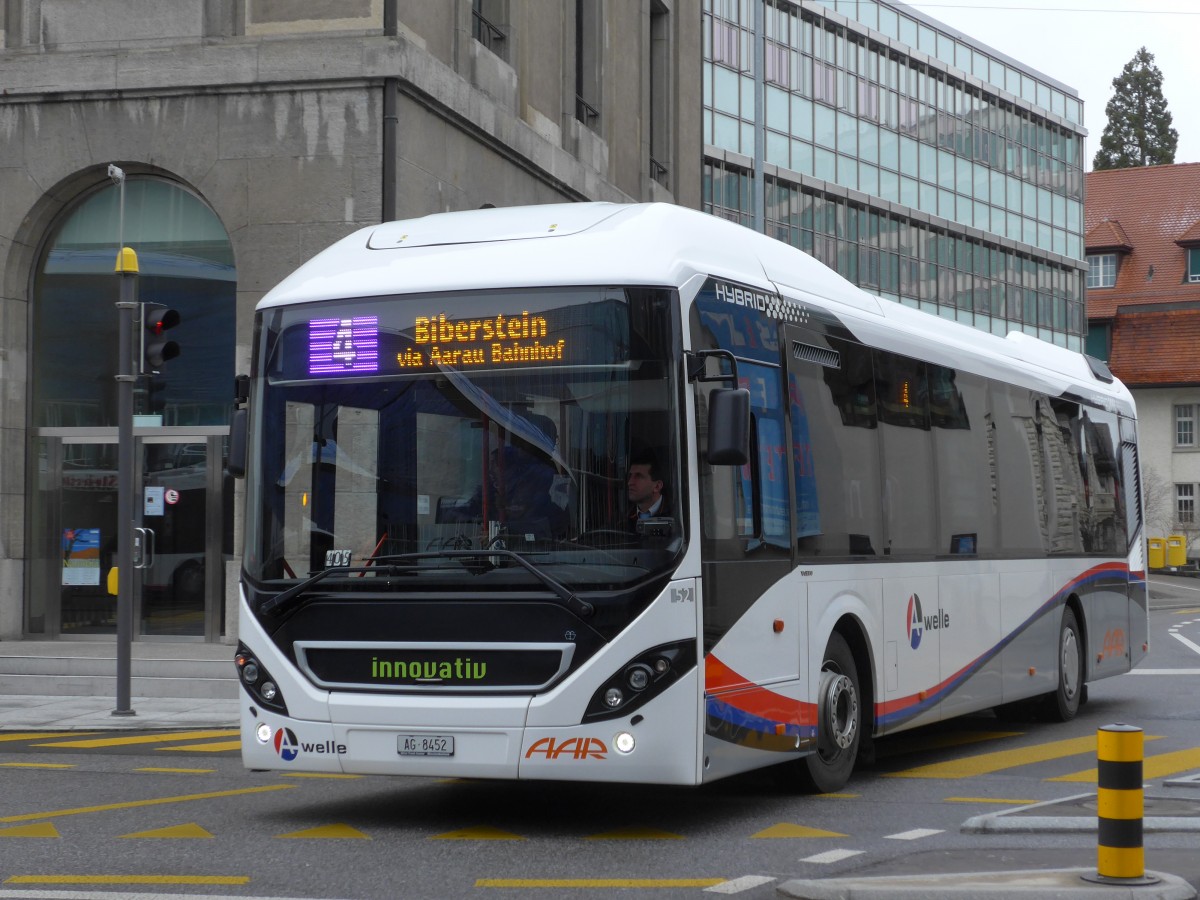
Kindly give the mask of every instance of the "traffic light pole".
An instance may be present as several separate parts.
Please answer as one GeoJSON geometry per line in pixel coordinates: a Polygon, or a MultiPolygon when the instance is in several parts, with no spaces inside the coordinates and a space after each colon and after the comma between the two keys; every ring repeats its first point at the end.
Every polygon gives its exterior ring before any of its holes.
{"type": "Polygon", "coordinates": [[[115,269],[121,279],[117,305],[119,324],[119,372],[117,376],[119,457],[118,462],[117,568],[118,573],[117,626],[117,664],[116,707],[111,713],[115,716],[137,715],[131,707],[131,671],[133,620],[133,542],[136,524],[136,513],[133,423],[134,364],[133,343],[134,312],[138,307],[137,296],[138,262],[133,248],[121,247],[115,269]]]}

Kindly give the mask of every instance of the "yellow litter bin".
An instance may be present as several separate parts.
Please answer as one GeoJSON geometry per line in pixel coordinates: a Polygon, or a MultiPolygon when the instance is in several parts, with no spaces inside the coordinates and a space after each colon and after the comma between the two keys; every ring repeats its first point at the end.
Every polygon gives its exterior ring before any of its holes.
{"type": "Polygon", "coordinates": [[[1167,540],[1167,565],[1170,567],[1181,567],[1187,565],[1187,545],[1186,536],[1182,535],[1170,535],[1167,540]]]}
{"type": "Polygon", "coordinates": [[[1165,567],[1166,551],[1166,540],[1162,538],[1148,538],[1148,569],[1161,569],[1165,567]]]}

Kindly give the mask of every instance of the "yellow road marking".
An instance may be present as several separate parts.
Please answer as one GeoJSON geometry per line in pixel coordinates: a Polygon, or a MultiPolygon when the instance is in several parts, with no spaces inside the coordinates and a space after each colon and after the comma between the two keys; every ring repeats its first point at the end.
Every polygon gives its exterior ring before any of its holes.
{"type": "Polygon", "coordinates": [[[161,747],[155,749],[159,752],[220,752],[234,750],[239,750],[241,747],[241,740],[236,740],[207,744],[194,744],[182,746],[161,747]]]}
{"type": "Polygon", "coordinates": [[[138,772],[155,773],[201,774],[210,774],[215,772],[215,769],[180,768],[156,767],[143,767],[133,770],[138,772]]]}
{"type": "Polygon", "coordinates": [[[167,827],[123,835],[122,838],[157,838],[180,839],[205,838],[214,838],[213,834],[196,823],[187,824],[167,827]]]}
{"type": "MultiPolygon", "coordinates": [[[[884,773],[886,777],[960,779],[991,773],[1028,764],[1047,761],[1085,753],[1096,754],[1097,740],[1094,735],[1040,744],[1027,747],[981,754],[913,768],[893,773],[884,773]]],[[[1145,740],[1159,740],[1161,736],[1147,736],[1145,740]]]]}
{"type": "Polygon", "coordinates": [[[291,833],[277,835],[278,838],[291,839],[362,839],[371,840],[368,835],[348,825],[339,823],[331,825],[313,828],[291,833]]]}
{"type": "Polygon", "coordinates": [[[751,836],[753,838],[821,838],[846,837],[845,834],[788,823],[779,823],[751,836]]]}
{"type": "Polygon", "coordinates": [[[1031,799],[991,798],[957,797],[948,797],[942,802],[979,803],[984,803],[1008,805],[1027,805],[1039,802],[1031,799]]]}
{"type": "Polygon", "coordinates": [[[11,762],[6,763],[0,763],[0,767],[27,768],[50,769],[64,769],[75,768],[74,764],[27,763],[11,762]]]}
{"type": "Polygon", "coordinates": [[[280,784],[257,787],[151,799],[92,806],[0,817],[0,823],[31,821],[91,813],[144,807],[191,801],[248,795],[292,788],[295,785],[280,784]]]}
{"type": "Polygon", "coordinates": [[[682,835],[651,828],[631,826],[599,834],[588,836],[586,840],[683,840],[682,835]]]}
{"type": "Polygon", "coordinates": [[[810,798],[815,799],[826,798],[831,799],[858,799],[861,795],[854,793],[835,793],[815,794],[810,798]]]}
{"type": "Polygon", "coordinates": [[[610,878],[588,879],[488,879],[476,879],[475,886],[482,888],[578,888],[582,889],[595,888],[619,889],[624,888],[705,888],[725,883],[729,879],[721,878],[662,879],[644,879],[638,878],[618,879],[610,878]]]}
{"type": "Polygon", "coordinates": [[[0,838],[16,837],[21,838],[57,838],[61,836],[53,824],[48,822],[29,825],[15,826],[0,829],[0,838]]]}
{"type": "Polygon", "coordinates": [[[443,840],[525,840],[524,837],[489,826],[477,826],[432,836],[432,839],[443,840]]]}
{"type": "Polygon", "coordinates": [[[151,735],[99,738],[83,740],[59,741],[34,745],[38,747],[48,747],[82,749],[89,749],[101,747],[125,746],[176,741],[212,739],[236,736],[240,734],[240,730],[223,729],[183,732],[164,732],[151,735]]]}
{"type": "Polygon", "coordinates": [[[0,742],[11,742],[25,740],[37,740],[63,737],[67,735],[74,736],[94,734],[98,732],[69,732],[57,731],[55,732],[6,733],[0,734],[0,742]]]}
{"type": "Polygon", "coordinates": [[[7,878],[4,883],[9,884],[88,884],[127,885],[244,885],[250,882],[249,876],[158,875],[19,875],[7,878]]]}
{"type": "MultiPolygon", "coordinates": [[[[1169,776],[1181,772],[1200,768],[1200,749],[1190,748],[1182,750],[1146,757],[1143,761],[1143,779],[1151,779],[1169,776]]],[[[1047,781],[1096,783],[1098,779],[1097,767],[1070,774],[1046,779],[1047,781]]]]}

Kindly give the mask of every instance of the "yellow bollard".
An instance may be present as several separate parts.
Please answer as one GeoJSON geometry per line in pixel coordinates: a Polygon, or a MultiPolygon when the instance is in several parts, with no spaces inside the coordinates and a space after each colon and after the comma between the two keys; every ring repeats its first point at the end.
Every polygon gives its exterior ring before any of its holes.
{"type": "Polygon", "coordinates": [[[1143,831],[1144,800],[1143,781],[1143,732],[1141,728],[1119,723],[1100,727],[1097,736],[1098,779],[1097,807],[1098,821],[1098,843],[1097,872],[1095,876],[1083,876],[1086,880],[1106,883],[1149,884],[1161,880],[1154,876],[1146,876],[1144,864],[1143,831]]]}

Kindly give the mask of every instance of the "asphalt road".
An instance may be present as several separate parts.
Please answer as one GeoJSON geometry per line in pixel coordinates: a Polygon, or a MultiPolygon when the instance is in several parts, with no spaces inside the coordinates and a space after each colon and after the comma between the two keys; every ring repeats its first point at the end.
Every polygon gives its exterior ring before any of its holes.
{"type": "Polygon", "coordinates": [[[1033,803],[1039,818],[1090,820],[1095,789],[1095,735],[1098,727],[1120,721],[1141,726],[1146,735],[1147,868],[1182,876],[1200,889],[1200,831],[1153,831],[1159,812],[1200,823],[1200,580],[1152,578],[1151,652],[1137,673],[1095,683],[1078,718],[1069,723],[1001,720],[989,712],[879,741],[878,759],[839,794],[814,797],[793,794],[770,772],[754,773],[697,789],[367,777],[300,777],[243,770],[233,732],[0,735],[0,897],[121,898],[159,896],[343,898],[571,897],[698,898],[718,894],[765,900],[790,878],[1094,866],[1096,834],[1067,824],[1046,830],[966,831],[968,821],[1016,822],[1033,803]]]}

